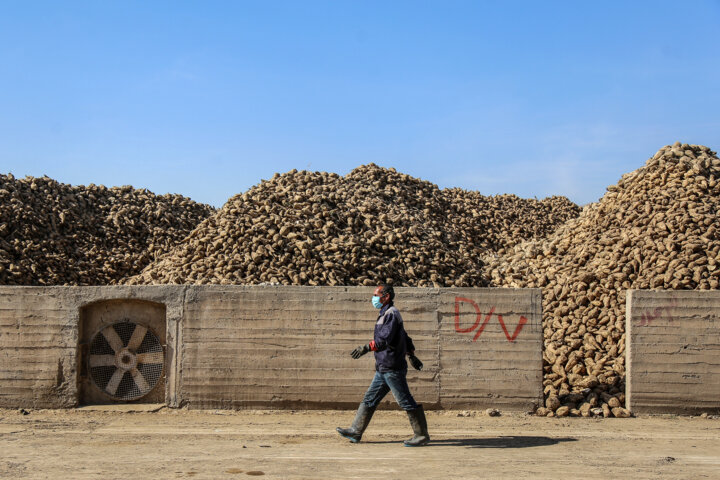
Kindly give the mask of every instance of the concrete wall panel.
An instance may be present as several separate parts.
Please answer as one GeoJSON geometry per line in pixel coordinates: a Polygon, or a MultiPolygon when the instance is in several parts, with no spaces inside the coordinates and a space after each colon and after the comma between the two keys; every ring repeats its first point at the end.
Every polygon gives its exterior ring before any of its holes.
{"type": "Polygon", "coordinates": [[[37,290],[14,287],[0,287],[0,406],[54,407],[67,407],[75,404],[77,392],[74,381],[75,377],[77,334],[77,315],[73,315],[74,298],[66,295],[58,288],[42,289],[41,296],[37,290]]]}
{"type": "Polygon", "coordinates": [[[134,299],[166,304],[167,347],[165,402],[177,406],[176,383],[177,377],[174,346],[177,340],[177,326],[182,315],[184,286],[52,287],[28,287],[0,286],[0,407],[62,408],[77,405],[79,400],[78,389],[79,380],[78,375],[80,342],[81,312],[85,307],[101,301],[134,299]]]}
{"type": "Polygon", "coordinates": [[[720,413],[720,291],[629,291],[627,299],[626,329],[630,340],[627,349],[627,403],[634,413],[671,413],[692,414],[704,412],[720,413]]]}
{"type": "MultiPolygon", "coordinates": [[[[205,408],[258,406],[262,405],[293,406],[354,407],[359,403],[374,373],[373,354],[354,360],[348,355],[352,349],[371,340],[377,313],[370,304],[371,289],[360,287],[249,287],[197,286],[188,289],[184,329],[182,396],[191,406],[205,408]]],[[[409,369],[409,383],[417,401],[429,407],[455,408],[495,406],[508,409],[530,409],[542,401],[541,319],[539,290],[456,289],[425,289],[397,288],[396,303],[426,369],[421,372],[409,369]],[[470,297],[494,312],[493,321],[484,326],[481,338],[474,342],[474,334],[459,334],[455,324],[455,300],[470,297]],[[506,336],[498,319],[502,319],[509,332],[506,336]]],[[[463,303],[461,315],[465,319],[467,307],[472,310],[471,325],[476,315],[472,303],[463,303]]],[[[389,395],[384,405],[395,403],[389,395]]]]}
{"type": "Polygon", "coordinates": [[[439,343],[441,366],[439,373],[441,402],[444,406],[455,408],[476,408],[495,407],[505,409],[529,409],[542,403],[542,321],[540,307],[540,290],[492,289],[444,289],[440,295],[437,309],[440,320],[440,332],[439,343]]]}
{"type": "MultiPolygon", "coordinates": [[[[192,406],[203,407],[276,405],[280,406],[315,405],[327,407],[343,407],[356,406],[374,375],[374,363],[371,353],[355,361],[348,355],[352,349],[371,340],[377,312],[369,304],[369,288],[325,287],[231,287],[210,286],[189,288],[184,329],[183,376],[183,397],[192,406]]],[[[419,401],[436,404],[438,399],[435,377],[437,366],[436,317],[433,313],[434,296],[413,294],[407,289],[398,289],[398,295],[407,309],[402,312],[406,327],[427,367],[427,371],[412,373],[411,381],[419,401]]]]}

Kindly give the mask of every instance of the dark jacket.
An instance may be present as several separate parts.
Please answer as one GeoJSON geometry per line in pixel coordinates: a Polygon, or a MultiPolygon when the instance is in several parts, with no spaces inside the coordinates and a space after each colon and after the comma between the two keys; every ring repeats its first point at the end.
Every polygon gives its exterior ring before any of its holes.
{"type": "Polygon", "coordinates": [[[371,348],[374,352],[376,363],[376,370],[380,372],[385,372],[393,370],[407,371],[407,363],[405,357],[408,352],[414,352],[415,348],[411,339],[407,334],[403,325],[403,320],[398,309],[390,302],[381,309],[377,319],[374,331],[374,339],[371,343],[371,348]]]}

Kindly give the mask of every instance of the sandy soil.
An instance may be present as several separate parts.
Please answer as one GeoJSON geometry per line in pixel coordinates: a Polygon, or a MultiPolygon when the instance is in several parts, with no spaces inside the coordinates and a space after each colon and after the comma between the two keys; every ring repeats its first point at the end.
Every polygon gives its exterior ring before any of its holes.
{"type": "Polygon", "coordinates": [[[342,411],[201,411],[140,407],[94,409],[18,411],[0,409],[0,478],[137,479],[183,478],[210,479],[255,477],[289,479],[373,479],[520,478],[699,479],[720,479],[720,420],[669,416],[624,419],[540,418],[519,414],[489,417],[480,412],[428,412],[432,443],[424,448],[406,448],[400,443],[411,434],[405,413],[397,411],[378,411],[361,444],[352,444],[337,435],[335,426],[349,426],[354,412],[342,411]]]}

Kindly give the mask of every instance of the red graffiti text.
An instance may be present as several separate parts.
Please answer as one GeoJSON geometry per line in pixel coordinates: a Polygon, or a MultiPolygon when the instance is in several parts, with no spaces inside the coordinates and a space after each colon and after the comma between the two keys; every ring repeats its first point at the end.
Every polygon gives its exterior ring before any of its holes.
{"type": "Polygon", "coordinates": [[[666,306],[658,307],[651,311],[643,312],[641,315],[641,319],[638,326],[646,326],[650,325],[650,323],[659,318],[665,317],[669,322],[672,322],[672,318],[671,309],[677,306],[677,300],[671,298],[670,305],[666,306]]]}
{"type": "MultiPolygon", "coordinates": [[[[459,333],[467,333],[477,330],[473,338],[474,343],[481,335],[489,321],[490,321],[495,310],[493,305],[484,317],[484,320],[479,306],[472,300],[462,297],[455,297],[455,330],[459,333]],[[460,303],[468,303],[472,305],[476,313],[476,322],[469,328],[460,328],[460,303]]],[[[520,320],[512,335],[510,335],[506,327],[502,314],[497,314],[498,321],[500,324],[506,337],[509,342],[514,342],[517,337],[524,326],[528,321],[526,317],[520,315],[520,320]]]]}

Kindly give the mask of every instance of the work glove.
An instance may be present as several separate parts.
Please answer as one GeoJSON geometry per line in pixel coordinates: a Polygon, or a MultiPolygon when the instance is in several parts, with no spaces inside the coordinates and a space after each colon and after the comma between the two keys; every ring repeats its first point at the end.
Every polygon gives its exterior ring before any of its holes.
{"type": "Polygon", "coordinates": [[[412,353],[409,357],[410,362],[414,369],[421,371],[423,368],[423,364],[420,359],[413,354],[412,353]]]}
{"type": "Polygon", "coordinates": [[[353,359],[357,359],[367,353],[371,350],[369,344],[368,344],[357,347],[351,353],[351,355],[353,359]]]}

